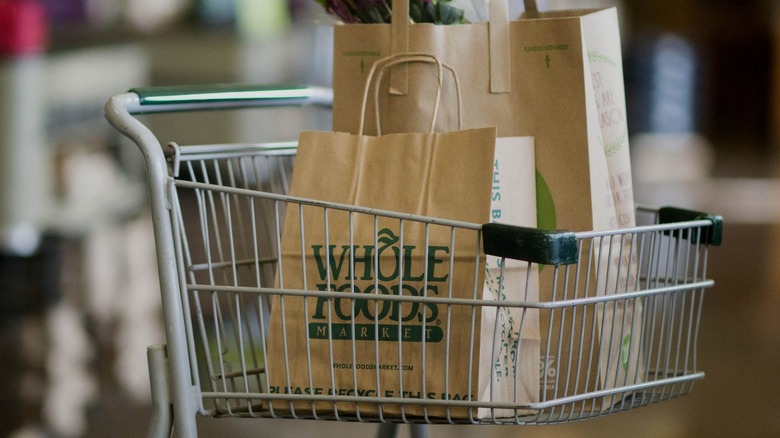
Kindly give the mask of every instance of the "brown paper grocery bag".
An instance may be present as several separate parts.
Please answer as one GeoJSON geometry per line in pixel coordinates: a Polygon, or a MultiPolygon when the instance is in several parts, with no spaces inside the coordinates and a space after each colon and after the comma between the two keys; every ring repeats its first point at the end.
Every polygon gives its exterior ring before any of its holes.
{"type": "MultiPolygon", "coordinates": [[[[473,306],[450,306],[439,303],[403,302],[350,298],[363,294],[465,298],[479,299],[484,275],[484,257],[479,254],[479,234],[473,230],[454,230],[448,227],[350,213],[333,209],[290,206],[287,210],[281,247],[281,272],[277,285],[283,289],[341,292],[344,298],[278,296],[273,304],[268,344],[267,376],[269,392],[373,398],[374,402],[271,402],[271,409],[350,415],[469,416],[467,409],[448,411],[440,406],[401,405],[397,403],[377,403],[379,399],[476,399],[479,340],[479,314],[473,306]]],[[[334,132],[301,132],[290,195],[331,202],[482,224],[488,221],[494,160],[495,128],[484,128],[442,133],[402,133],[374,136],[334,132]]],[[[438,107],[432,93],[441,88],[441,64],[439,68],[438,85],[427,92],[430,107],[438,107]]],[[[412,55],[406,62],[422,60],[412,55]]]]}
{"type": "MultiPolygon", "coordinates": [[[[532,11],[515,20],[509,19],[505,1],[490,1],[490,23],[438,26],[427,24],[409,24],[403,19],[394,19],[392,24],[361,24],[337,26],[334,35],[334,91],[333,122],[335,130],[355,132],[359,116],[356,107],[362,82],[373,61],[403,46],[408,50],[430,52],[458,71],[463,85],[463,127],[497,125],[499,136],[534,136],[536,148],[538,227],[547,229],[602,230],[629,227],[635,223],[619,31],[615,8],[541,12],[532,11]]],[[[602,375],[579,379],[579,388],[556,384],[554,379],[570,369],[567,357],[562,357],[554,351],[542,351],[543,401],[612,387],[623,382],[641,383],[645,372],[638,339],[620,340],[611,339],[642,321],[642,309],[633,309],[625,318],[598,306],[587,319],[596,322],[608,339],[583,339],[606,359],[587,371],[595,373],[599,367],[602,375]],[[614,345],[624,345],[631,364],[616,366],[622,355],[608,355],[614,345]],[[603,373],[608,367],[619,374],[615,379],[603,373]]],[[[393,70],[392,86],[386,86],[378,103],[385,132],[400,132],[422,128],[426,108],[418,97],[421,91],[435,86],[416,64],[393,70]]],[[[613,278],[597,282],[598,274],[590,277],[589,293],[611,294],[632,289],[630,263],[634,255],[614,261],[624,267],[610,271],[613,278]]],[[[561,313],[541,318],[542,347],[569,340],[558,337],[561,313]]],[[[562,292],[553,290],[552,269],[540,272],[540,300],[564,299],[562,292]]],[[[453,116],[438,118],[438,129],[446,130],[458,125],[453,116]]],[[[404,14],[408,1],[394,1],[394,14],[404,14]]],[[[445,89],[442,106],[452,105],[456,97],[445,89]]],[[[607,261],[610,251],[593,249],[597,259],[607,261]]],[[[634,248],[627,242],[621,242],[627,252],[634,248]]]]}
{"type": "MultiPolygon", "coordinates": [[[[537,169],[552,197],[553,205],[541,204],[539,227],[562,228],[576,231],[633,225],[633,198],[628,146],[620,41],[616,9],[536,12],[531,17],[509,21],[505,10],[498,7],[502,1],[490,2],[491,22],[442,26],[428,24],[407,24],[408,50],[432,53],[459,73],[463,98],[463,127],[498,126],[498,136],[531,136],[535,137],[537,169]]],[[[363,83],[374,60],[392,53],[391,44],[402,31],[396,31],[393,24],[352,24],[336,26],[334,37],[334,85],[333,126],[336,131],[357,132],[363,83]]],[[[428,102],[418,97],[437,86],[423,65],[409,65],[405,95],[385,85],[379,104],[384,132],[425,131],[430,120],[428,102]]],[[[457,113],[439,115],[436,126],[443,131],[458,129],[457,113]]],[[[457,105],[454,90],[444,88],[441,105],[446,108],[457,105]]],[[[376,133],[374,121],[367,120],[366,133],[376,133]]],[[[403,76],[402,71],[392,70],[394,77],[403,76]]],[[[408,2],[398,0],[398,7],[408,2]]]]}

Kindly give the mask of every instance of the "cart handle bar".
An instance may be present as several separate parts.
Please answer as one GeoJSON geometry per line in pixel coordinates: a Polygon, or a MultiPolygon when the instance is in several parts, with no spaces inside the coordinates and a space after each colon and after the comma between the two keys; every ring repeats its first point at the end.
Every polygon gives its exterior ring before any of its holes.
{"type": "MultiPolygon", "coordinates": [[[[563,230],[543,230],[496,223],[490,223],[482,226],[484,252],[491,255],[552,265],[564,265],[576,263],[578,259],[578,237],[595,237],[601,233],[576,233],[563,230]]],[[[720,246],[722,242],[723,221],[722,216],[674,207],[663,207],[657,210],[657,225],[684,224],[690,228],[662,230],[666,234],[675,233],[676,237],[690,240],[692,244],[720,246]],[[695,227],[701,227],[698,232],[694,231],[695,227]]],[[[634,229],[614,230],[609,233],[617,231],[628,232],[645,230],[649,227],[639,227],[634,229]]]]}
{"type": "Polygon", "coordinates": [[[330,108],[332,104],[333,94],[330,88],[300,85],[256,85],[217,84],[213,85],[204,85],[141,87],[133,88],[129,91],[139,96],[138,105],[126,109],[132,114],[142,114],[181,111],[191,111],[255,107],[272,107],[305,105],[309,104],[330,108]]]}

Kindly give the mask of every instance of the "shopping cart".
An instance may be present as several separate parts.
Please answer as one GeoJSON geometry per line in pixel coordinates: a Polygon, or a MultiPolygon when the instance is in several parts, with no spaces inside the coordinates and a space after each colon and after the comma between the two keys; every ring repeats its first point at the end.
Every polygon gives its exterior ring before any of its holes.
{"type": "MultiPolygon", "coordinates": [[[[287,196],[297,143],[187,145],[162,144],[134,114],[311,105],[329,108],[332,94],[326,89],[311,87],[216,87],[139,88],[112,98],[105,109],[111,125],[138,145],[145,159],[151,199],[167,344],[148,348],[154,411],[149,435],[167,436],[172,426],[180,436],[196,436],[195,417],[263,417],[416,424],[549,424],[575,421],[620,412],[685,395],[704,374],[698,370],[696,355],[704,291],[715,284],[706,275],[708,246],[721,244],[722,220],[717,216],[682,209],[637,207],[638,227],[607,231],[577,232],[536,230],[498,224],[472,224],[287,196]],[[281,244],[285,215],[298,214],[305,209],[318,211],[322,223],[308,223],[306,229],[327,228],[332,214],[347,214],[353,220],[393,220],[403,226],[446,230],[473,240],[472,269],[477,270],[488,254],[504,262],[506,258],[525,261],[529,271],[549,276],[548,292],[535,300],[483,300],[482,285],[475,284],[470,298],[416,294],[372,294],[349,293],[305,284],[299,288],[284,288],[285,279],[317,266],[302,259],[298,271],[281,270],[281,244]],[[513,310],[520,319],[513,329],[515,338],[532,329],[531,314],[542,339],[537,373],[541,393],[532,401],[485,399],[468,393],[464,398],[380,390],[380,377],[359,383],[357,375],[345,390],[316,390],[311,371],[380,367],[378,354],[374,363],[334,362],[332,350],[342,342],[354,351],[380,343],[378,326],[358,337],[359,328],[372,329],[355,318],[355,309],[438,308],[437,324],[445,339],[456,329],[471,332],[467,355],[477,361],[478,318],[451,320],[461,309],[472,315],[513,310]],[[354,310],[339,327],[349,333],[345,338],[337,334],[337,322],[330,316],[315,334],[308,322],[283,321],[273,344],[267,335],[273,318],[286,301],[302,300],[333,315],[334,306],[354,310]],[[289,377],[294,366],[307,371],[310,383],[301,389],[271,384],[289,377]],[[312,354],[311,342],[319,335],[332,351],[324,358],[312,354]],[[300,352],[287,345],[287,338],[297,331],[309,333],[300,352]],[[272,370],[270,355],[283,364],[272,370]],[[377,390],[360,391],[367,385],[377,390]]],[[[398,365],[411,349],[422,349],[416,375],[450,372],[450,358],[427,364],[425,339],[407,343],[401,333],[428,319],[396,318],[395,333],[382,340],[397,343],[398,365]]],[[[412,378],[399,368],[395,372],[401,387],[412,378]]],[[[379,242],[378,232],[368,238],[379,242]]]]}

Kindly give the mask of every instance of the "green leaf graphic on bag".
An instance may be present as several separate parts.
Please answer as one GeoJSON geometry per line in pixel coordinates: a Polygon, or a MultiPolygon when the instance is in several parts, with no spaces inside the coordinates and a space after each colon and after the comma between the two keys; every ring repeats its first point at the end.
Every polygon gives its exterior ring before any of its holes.
{"type": "Polygon", "coordinates": [[[605,143],[604,148],[604,152],[607,157],[611,157],[620,151],[626,142],[627,140],[627,133],[625,133],[617,139],[612,142],[608,144],[605,143]]]}
{"type": "Polygon", "coordinates": [[[629,360],[631,340],[631,334],[625,335],[622,341],[621,348],[621,363],[624,371],[627,371],[629,360]]]}
{"type": "Polygon", "coordinates": [[[557,229],[557,217],[553,197],[547,184],[544,178],[537,169],[536,174],[537,216],[537,228],[545,230],[553,230],[557,229]]]}
{"type": "Polygon", "coordinates": [[[602,63],[610,65],[616,67],[615,61],[610,57],[604,54],[592,51],[588,52],[588,57],[589,61],[594,62],[602,63]]]}
{"type": "MultiPolygon", "coordinates": [[[[544,230],[557,230],[557,218],[555,206],[552,194],[544,178],[537,168],[536,173],[536,186],[537,208],[537,228],[544,230]]],[[[543,270],[545,265],[539,263],[539,273],[543,270]]]]}

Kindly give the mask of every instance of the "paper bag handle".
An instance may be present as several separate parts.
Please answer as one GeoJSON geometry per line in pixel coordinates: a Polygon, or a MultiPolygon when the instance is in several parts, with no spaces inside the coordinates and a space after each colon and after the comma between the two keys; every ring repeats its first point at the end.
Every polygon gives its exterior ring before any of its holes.
{"type": "MultiPolygon", "coordinates": [[[[430,132],[434,131],[436,121],[438,120],[438,109],[440,106],[440,96],[443,86],[442,67],[448,70],[452,75],[455,89],[457,112],[457,129],[462,130],[462,101],[460,83],[459,78],[454,68],[445,63],[441,63],[439,59],[433,55],[425,53],[417,53],[416,55],[422,58],[412,60],[411,62],[420,62],[437,63],[439,72],[437,84],[438,88],[437,99],[432,117],[430,132]]],[[[379,69],[374,92],[375,106],[374,104],[375,122],[378,135],[381,135],[381,126],[379,106],[379,93],[384,74],[392,65],[396,65],[403,61],[395,62],[391,65],[389,64],[379,69]]]]}
{"type": "MultiPolygon", "coordinates": [[[[490,93],[507,93],[511,91],[510,32],[510,25],[508,0],[491,0],[489,4],[488,38],[489,42],[488,50],[490,67],[490,93]]],[[[409,0],[393,0],[390,39],[390,49],[392,54],[409,52],[409,0]]],[[[391,74],[390,94],[406,95],[408,87],[408,70],[405,66],[391,74]]],[[[527,12],[538,12],[536,0],[523,0],[524,8],[527,12]]]]}
{"type": "Polygon", "coordinates": [[[369,72],[365,83],[361,108],[361,113],[358,132],[362,135],[364,131],[366,107],[367,103],[368,93],[374,80],[374,76],[378,71],[378,75],[374,87],[374,111],[377,131],[377,135],[381,135],[381,128],[379,106],[379,91],[384,72],[388,69],[396,65],[402,65],[417,62],[434,63],[437,67],[437,89],[430,129],[430,133],[434,132],[439,110],[441,97],[441,92],[443,85],[443,69],[449,70],[452,74],[455,84],[458,115],[458,129],[462,129],[461,92],[459,79],[457,74],[451,66],[444,64],[435,56],[427,53],[415,52],[405,53],[394,54],[376,61],[372,66],[369,72]]]}

